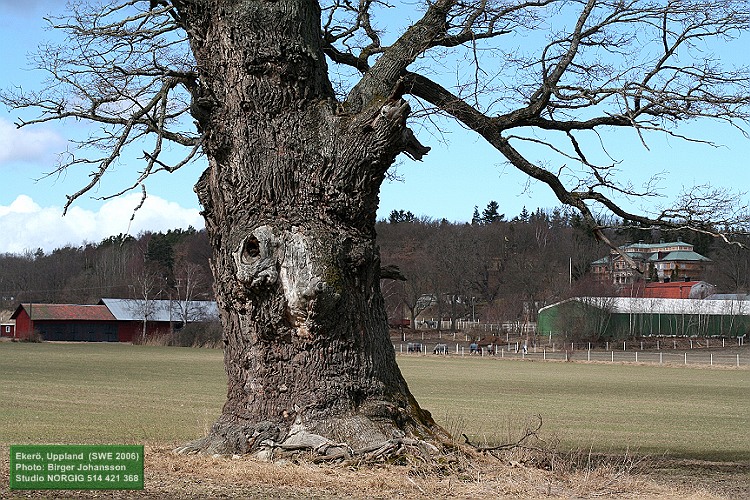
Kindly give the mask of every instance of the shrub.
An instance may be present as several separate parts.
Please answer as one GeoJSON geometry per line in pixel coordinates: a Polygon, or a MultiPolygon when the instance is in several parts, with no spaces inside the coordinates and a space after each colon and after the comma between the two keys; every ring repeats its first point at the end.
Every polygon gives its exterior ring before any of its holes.
{"type": "Polygon", "coordinates": [[[171,345],[186,347],[201,347],[216,348],[222,346],[222,327],[219,321],[212,322],[190,323],[179,330],[174,332],[171,345]]]}
{"type": "Polygon", "coordinates": [[[22,341],[34,343],[39,343],[44,341],[43,335],[37,330],[35,330],[25,339],[22,341]]]}

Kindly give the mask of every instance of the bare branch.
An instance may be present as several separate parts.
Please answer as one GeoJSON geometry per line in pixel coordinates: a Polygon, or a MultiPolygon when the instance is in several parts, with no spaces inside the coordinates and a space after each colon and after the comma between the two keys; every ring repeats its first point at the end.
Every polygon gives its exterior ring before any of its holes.
{"type": "Polygon", "coordinates": [[[500,451],[506,451],[519,448],[530,449],[539,449],[536,447],[530,447],[524,443],[531,438],[539,439],[538,433],[541,429],[543,425],[543,420],[540,414],[536,416],[538,421],[536,428],[526,427],[523,434],[516,442],[503,444],[494,446],[480,445],[471,442],[466,434],[462,434],[466,444],[480,452],[489,453],[500,451]]]}
{"type": "Polygon", "coordinates": [[[130,0],[104,7],[77,2],[71,4],[69,13],[65,17],[47,19],[51,28],[69,35],[62,45],[42,45],[33,59],[37,68],[49,74],[42,91],[25,91],[19,88],[0,92],[0,101],[12,108],[33,110],[37,114],[35,118],[17,121],[17,126],[22,127],[42,123],[72,119],[93,122],[101,127],[90,137],[73,142],[79,147],[61,156],[60,163],[49,175],[60,173],[76,165],[97,166],[91,171],[89,183],[68,197],[64,211],[78,198],[91,191],[128,149],[151,136],[153,143],[145,167],[130,187],[106,198],[119,195],[144,183],[149,176],[159,170],[175,170],[196,157],[202,136],[186,125],[184,117],[190,114],[192,101],[198,85],[198,75],[186,44],[185,35],[179,23],[179,18],[167,1],[160,2],[151,10],[143,0],[130,0]],[[170,166],[161,157],[165,141],[187,149],[185,156],[170,166]]]}
{"type": "MultiPolygon", "coordinates": [[[[396,7],[382,0],[325,0],[321,5],[321,48],[334,65],[345,68],[340,84],[346,100],[340,109],[355,114],[371,103],[406,93],[416,97],[423,109],[414,115],[429,123],[431,112],[449,116],[487,140],[510,165],[550,187],[561,202],[579,210],[593,230],[597,227],[592,207],[603,207],[618,216],[646,225],[705,227],[710,215],[729,228],[745,223],[740,200],[698,190],[651,215],[632,214],[614,199],[659,195],[653,178],[638,189],[617,170],[622,161],[608,154],[608,132],[618,129],[633,130],[646,148],[654,131],[687,141],[715,146],[709,138],[688,136],[678,125],[689,120],[706,119],[724,122],[747,134],[750,117],[750,69],[729,67],[709,51],[712,43],[731,40],[750,27],[750,10],[744,1],[681,0],[655,3],[642,0],[436,0],[413,12],[418,21],[404,25],[401,33],[387,33],[381,14],[396,7]],[[525,144],[543,145],[552,156],[539,159],[527,154],[525,144]],[[456,65],[446,76],[436,62],[447,59],[456,65]],[[731,205],[734,215],[711,209],[712,204],[731,205]]],[[[92,189],[125,151],[148,137],[152,142],[145,148],[139,143],[145,164],[127,190],[135,188],[157,171],[174,171],[197,156],[205,136],[201,126],[207,96],[185,41],[185,26],[173,7],[183,8],[192,2],[127,0],[97,10],[81,0],[64,19],[50,19],[51,26],[70,35],[65,47],[43,46],[35,62],[50,75],[45,92],[5,91],[1,101],[16,108],[33,108],[39,113],[35,118],[19,122],[19,126],[73,118],[101,124],[99,134],[85,139],[85,150],[68,153],[54,174],[76,164],[93,167],[90,183],[72,196],[70,202],[92,189]],[[186,148],[183,159],[168,163],[163,156],[166,142],[186,148]],[[197,120],[197,131],[184,118],[190,114],[197,120]]],[[[414,148],[413,157],[421,157],[420,148],[414,148]]],[[[420,145],[416,137],[408,144],[420,145]]]]}
{"type": "MultiPolygon", "coordinates": [[[[568,4],[554,3],[563,12],[579,9],[566,30],[565,22],[533,56],[493,52],[493,62],[500,70],[488,73],[489,65],[481,66],[483,52],[475,39],[465,47],[473,67],[474,80],[463,78],[454,91],[416,71],[405,73],[407,92],[430,104],[432,111],[450,115],[485,138],[514,167],[549,186],[561,202],[579,209],[594,232],[600,233],[588,204],[599,204],[618,216],[649,226],[694,227],[696,231],[709,231],[718,236],[721,231],[746,224],[747,218],[739,195],[690,189],[697,196],[684,196],[671,207],[651,216],[629,213],[611,197],[612,192],[629,197],[659,196],[654,187],[657,174],[640,190],[618,179],[615,159],[604,165],[593,163],[589,143],[580,142],[579,134],[593,133],[606,153],[600,129],[627,128],[635,130],[646,148],[649,133],[658,132],[687,141],[716,146],[707,138],[687,136],[675,127],[682,121],[706,118],[726,122],[747,134],[744,129],[750,117],[750,73],[747,68],[726,68],[712,55],[696,48],[710,39],[729,39],[750,26],[750,12],[742,2],[731,2],[718,9],[706,2],[671,2],[661,5],[637,1],[582,1],[568,4]],[[574,160],[574,164],[550,170],[527,156],[514,145],[520,142],[543,145],[564,161],[574,160]],[[503,79],[507,75],[521,76],[520,86],[488,86],[486,82],[503,79]],[[459,91],[473,84],[472,103],[459,91]],[[508,109],[493,115],[487,111],[494,105],[508,109]],[[711,215],[721,222],[706,229],[711,215]]],[[[486,8],[485,2],[476,2],[475,8],[486,8]]],[[[515,21],[516,32],[525,25],[515,21]]]]}

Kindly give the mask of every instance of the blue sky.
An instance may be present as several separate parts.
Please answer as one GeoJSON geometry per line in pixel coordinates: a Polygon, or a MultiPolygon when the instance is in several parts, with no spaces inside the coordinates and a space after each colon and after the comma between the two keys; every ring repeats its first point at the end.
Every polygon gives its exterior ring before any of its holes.
{"type": "MultiPolygon", "coordinates": [[[[79,245],[86,241],[98,241],[112,234],[192,226],[202,227],[198,204],[192,187],[205,165],[200,163],[152,179],[148,184],[149,200],[130,222],[130,216],[140,197],[139,192],[106,201],[86,197],[79,200],[64,218],[60,213],[67,196],[87,183],[87,171],[70,171],[61,176],[44,177],[54,166],[56,154],[67,147],[66,137],[87,131],[84,123],[47,124],[16,130],[13,123],[22,113],[5,109],[0,104],[0,172],[3,178],[0,200],[0,252],[19,252],[40,247],[48,251],[66,244],[79,245]]],[[[403,182],[386,182],[382,189],[379,217],[385,217],[393,209],[409,210],[415,214],[457,221],[470,220],[475,204],[482,208],[491,200],[499,201],[501,212],[510,217],[517,215],[525,205],[529,210],[558,206],[549,188],[537,183],[528,184],[526,177],[501,161],[501,156],[476,136],[455,125],[448,125],[441,136],[417,126],[415,130],[422,143],[433,148],[421,163],[400,156],[397,171],[403,182]]],[[[705,123],[690,125],[689,131],[724,145],[717,149],[659,136],[648,137],[649,150],[645,149],[633,131],[619,131],[607,150],[618,160],[621,177],[639,185],[659,171],[665,174],[660,186],[666,197],[660,203],[695,184],[708,184],[744,190],[750,183],[750,170],[746,167],[750,153],[750,141],[732,128],[705,123]]],[[[0,88],[20,85],[27,89],[39,86],[42,75],[28,69],[27,54],[49,35],[44,29],[43,15],[63,7],[63,2],[52,0],[0,0],[0,44],[5,48],[0,63],[0,88]]],[[[124,161],[101,188],[100,194],[108,194],[136,168],[135,160],[124,161]]],[[[726,48],[725,54],[740,64],[750,64],[750,57],[739,43],[726,48]]],[[[630,209],[653,209],[655,202],[646,200],[622,200],[630,209]]]]}

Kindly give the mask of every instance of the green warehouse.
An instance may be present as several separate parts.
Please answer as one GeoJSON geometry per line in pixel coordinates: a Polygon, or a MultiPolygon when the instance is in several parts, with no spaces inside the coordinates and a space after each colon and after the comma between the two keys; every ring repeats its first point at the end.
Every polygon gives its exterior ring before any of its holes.
{"type": "Polygon", "coordinates": [[[641,336],[689,336],[708,337],[712,336],[735,337],[744,336],[750,328],[750,300],[673,299],[614,297],[576,297],[539,309],[538,320],[538,333],[542,335],[563,336],[567,338],[610,339],[622,339],[641,336]]]}

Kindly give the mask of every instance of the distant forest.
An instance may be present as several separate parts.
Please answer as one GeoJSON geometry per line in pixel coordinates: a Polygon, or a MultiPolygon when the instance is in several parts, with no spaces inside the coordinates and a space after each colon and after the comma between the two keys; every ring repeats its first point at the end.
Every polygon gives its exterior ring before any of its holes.
{"type": "MultiPolygon", "coordinates": [[[[439,297],[436,314],[444,318],[480,318],[485,321],[534,320],[538,307],[575,295],[608,295],[614,293],[613,287],[595,283],[589,272],[589,264],[610,252],[607,247],[595,239],[572,210],[560,209],[524,211],[508,219],[493,200],[483,209],[475,207],[471,223],[457,223],[416,216],[405,210],[394,210],[387,219],[377,223],[382,265],[394,279],[383,279],[382,286],[390,318],[414,317],[430,304],[424,297],[439,297]]],[[[211,250],[205,231],[190,228],[162,232],[112,236],[98,243],[60,248],[48,253],[39,250],[0,255],[0,309],[12,309],[22,302],[93,304],[102,297],[153,299],[212,300],[211,250]]],[[[673,241],[679,238],[694,245],[695,251],[712,259],[713,265],[705,279],[725,293],[750,293],[750,251],[735,245],[728,245],[708,236],[685,231],[665,233],[638,227],[625,221],[609,221],[609,236],[615,243],[673,241]]]]}

